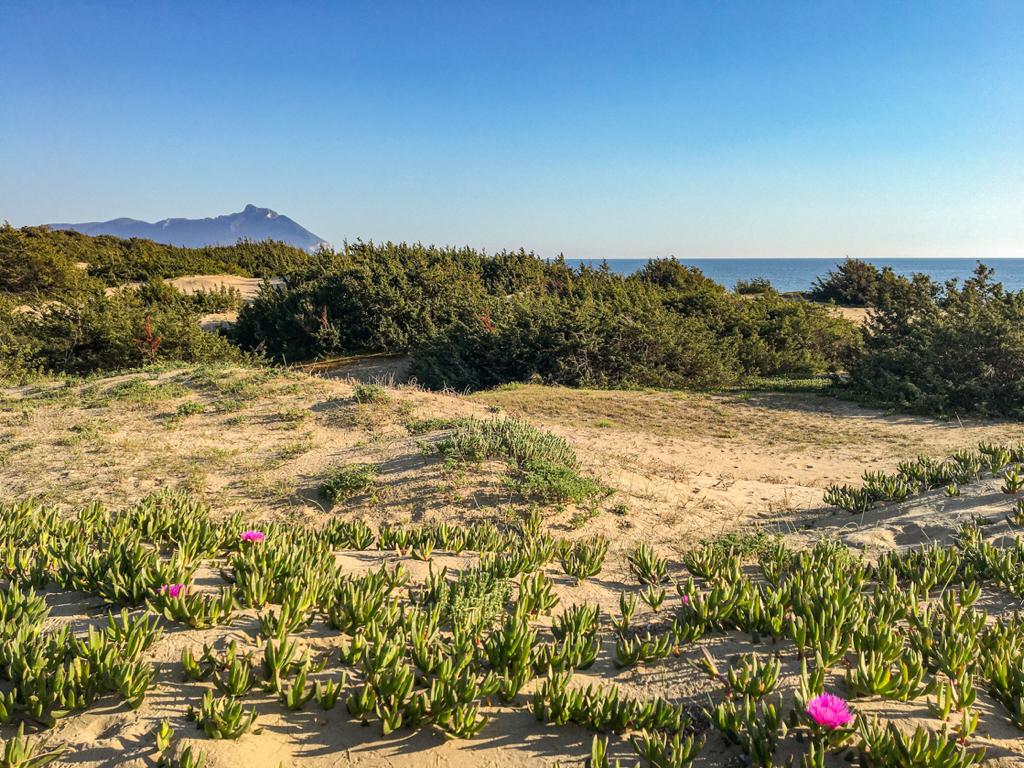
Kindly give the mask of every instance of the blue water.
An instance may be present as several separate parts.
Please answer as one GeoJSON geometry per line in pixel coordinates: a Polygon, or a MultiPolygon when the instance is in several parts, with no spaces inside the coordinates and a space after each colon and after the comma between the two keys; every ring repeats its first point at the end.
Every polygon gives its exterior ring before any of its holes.
{"type": "MultiPolygon", "coordinates": [[[[733,288],[738,280],[748,280],[759,277],[767,278],[779,292],[808,291],[817,277],[825,275],[844,259],[814,258],[770,259],[738,258],[734,259],[678,259],[684,265],[698,267],[708,277],[729,288],[733,288]]],[[[925,273],[941,284],[952,277],[962,280],[970,277],[977,263],[976,259],[946,258],[931,259],[921,258],[894,258],[890,259],[863,259],[879,267],[890,266],[897,274],[925,273]]],[[[1003,284],[1006,289],[1016,291],[1024,289],[1024,258],[996,258],[982,261],[995,270],[995,279],[1003,284]]],[[[632,274],[646,263],[644,259],[611,259],[607,261],[610,271],[620,274],[632,274]]],[[[573,267],[585,263],[596,266],[602,262],[588,259],[565,259],[573,267]]]]}

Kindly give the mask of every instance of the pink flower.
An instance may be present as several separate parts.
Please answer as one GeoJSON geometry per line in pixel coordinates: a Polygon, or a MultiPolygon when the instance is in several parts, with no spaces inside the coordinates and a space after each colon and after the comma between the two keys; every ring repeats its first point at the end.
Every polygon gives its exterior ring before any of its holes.
{"type": "Polygon", "coordinates": [[[183,595],[187,590],[187,586],[184,584],[178,583],[176,584],[165,584],[160,589],[160,593],[167,595],[172,598],[177,598],[183,595]]]}
{"type": "Polygon", "coordinates": [[[690,599],[689,595],[685,594],[684,593],[681,597],[682,602],[685,606],[690,604],[690,599]]]}
{"type": "Polygon", "coordinates": [[[848,725],[852,721],[853,716],[846,701],[842,698],[829,693],[822,693],[809,701],[804,712],[819,725],[831,730],[848,725]]]}
{"type": "Polygon", "coordinates": [[[248,530],[241,533],[240,536],[241,541],[246,542],[261,542],[265,540],[266,536],[264,532],[257,530],[248,530]]]}

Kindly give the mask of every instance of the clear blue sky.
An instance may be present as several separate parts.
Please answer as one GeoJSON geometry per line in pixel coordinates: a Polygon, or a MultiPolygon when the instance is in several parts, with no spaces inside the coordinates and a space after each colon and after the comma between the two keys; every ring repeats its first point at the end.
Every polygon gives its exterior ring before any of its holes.
{"type": "Polygon", "coordinates": [[[209,216],[239,210],[249,201],[287,214],[326,239],[389,239],[530,249],[573,257],[858,256],[1024,256],[1024,2],[862,2],[526,3],[12,2],[0,0],[0,217],[18,225],[55,221],[209,216]]]}

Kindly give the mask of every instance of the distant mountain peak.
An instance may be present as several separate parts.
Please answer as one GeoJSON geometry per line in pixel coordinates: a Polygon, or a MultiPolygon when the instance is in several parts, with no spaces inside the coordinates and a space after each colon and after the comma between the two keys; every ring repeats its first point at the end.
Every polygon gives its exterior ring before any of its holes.
{"type": "Polygon", "coordinates": [[[290,218],[271,209],[248,203],[241,212],[200,219],[170,218],[149,222],[128,218],[118,218],[103,222],[71,223],[56,223],[48,225],[54,229],[70,229],[89,235],[111,235],[123,238],[144,238],[167,244],[189,247],[200,247],[208,245],[232,245],[240,239],[259,240],[273,239],[307,250],[314,250],[322,245],[327,245],[326,241],[303,227],[290,218]]]}
{"type": "Polygon", "coordinates": [[[257,215],[266,218],[274,218],[280,215],[278,213],[268,208],[262,208],[250,203],[246,205],[242,212],[243,214],[250,215],[257,215]]]}

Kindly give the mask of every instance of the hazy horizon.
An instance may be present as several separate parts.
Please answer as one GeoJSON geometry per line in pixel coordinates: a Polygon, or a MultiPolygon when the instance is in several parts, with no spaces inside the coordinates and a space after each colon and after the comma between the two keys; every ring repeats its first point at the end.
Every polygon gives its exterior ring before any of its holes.
{"type": "Polygon", "coordinates": [[[1024,4],[1003,2],[624,5],[606,3],[489,5],[335,4],[80,4],[0,1],[6,31],[0,85],[0,218],[15,224],[210,217],[239,210],[247,202],[272,208],[334,244],[357,239],[468,245],[492,251],[525,248],[541,255],[584,259],[707,258],[1022,258],[1024,243],[1024,4]]]}

